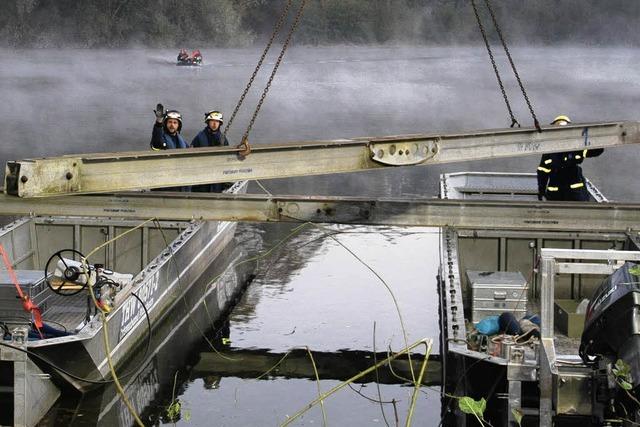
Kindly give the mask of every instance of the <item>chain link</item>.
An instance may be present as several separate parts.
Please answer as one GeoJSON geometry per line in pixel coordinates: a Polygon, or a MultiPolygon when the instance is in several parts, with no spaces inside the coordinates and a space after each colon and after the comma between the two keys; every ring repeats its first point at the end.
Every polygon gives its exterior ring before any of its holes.
{"type": "Polygon", "coordinates": [[[480,17],[475,0],[471,0],[471,2],[478,25],[481,33],[494,71],[503,97],[510,116],[511,122],[511,127],[517,126],[520,127],[519,123],[515,117],[510,104],[501,78],[489,43],[485,30],[480,17]]]}
{"type": "Polygon", "coordinates": [[[242,138],[241,144],[248,146],[248,137],[250,133],[264,101],[269,91],[276,74],[294,33],[298,26],[307,0],[301,0],[301,3],[292,26],[283,45],[282,49],[275,64],[269,79],[247,128],[242,138]]]}
{"type": "Polygon", "coordinates": [[[268,42],[249,80],[233,112],[224,129],[224,134],[226,134],[230,128],[232,123],[243,103],[269,51],[275,39],[279,33],[292,5],[293,0],[288,0],[279,18],[268,42]]]}
{"type": "Polygon", "coordinates": [[[497,21],[495,14],[491,5],[490,0],[484,0],[491,16],[494,25],[507,57],[517,81],[533,119],[535,127],[539,131],[541,130],[540,125],[531,103],[528,96],[512,58],[509,50],[500,27],[497,21]]]}

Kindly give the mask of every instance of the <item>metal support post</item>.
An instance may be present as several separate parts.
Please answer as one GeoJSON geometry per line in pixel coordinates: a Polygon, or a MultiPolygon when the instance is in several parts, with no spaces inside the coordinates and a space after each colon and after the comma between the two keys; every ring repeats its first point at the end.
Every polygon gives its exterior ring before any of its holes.
{"type": "Polygon", "coordinates": [[[547,427],[551,427],[553,415],[553,374],[556,370],[555,365],[555,351],[553,338],[554,332],[554,319],[553,306],[555,287],[555,258],[543,254],[541,262],[541,339],[539,363],[540,412],[540,426],[547,427]]]}

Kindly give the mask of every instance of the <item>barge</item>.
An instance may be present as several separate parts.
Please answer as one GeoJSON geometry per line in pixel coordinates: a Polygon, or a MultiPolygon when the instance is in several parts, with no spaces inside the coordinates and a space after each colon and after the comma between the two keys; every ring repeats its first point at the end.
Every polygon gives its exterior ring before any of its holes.
{"type": "MultiPolygon", "coordinates": [[[[576,307],[596,293],[605,279],[628,262],[640,260],[637,232],[595,232],[589,229],[579,232],[442,228],[441,237],[441,262],[438,281],[441,313],[444,383],[443,416],[446,425],[478,425],[478,420],[460,410],[453,396],[468,396],[478,401],[485,398],[487,405],[483,417],[493,425],[632,425],[621,419],[611,420],[611,411],[615,396],[615,384],[611,384],[612,359],[602,356],[593,361],[581,356],[581,338],[585,315],[576,307]],[[537,333],[524,337],[505,333],[501,324],[499,333],[480,333],[479,321],[508,312],[517,320],[529,313],[529,318],[537,321],[537,333]]],[[[440,196],[446,199],[471,199],[514,200],[537,200],[536,174],[456,173],[441,176],[440,196]]],[[[592,183],[587,182],[592,202],[606,202],[605,198],[592,183]]],[[[593,315],[594,300],[586,310],[593,315]]],[[[628,419],[635,415],[629,405],[628,419]]]]}

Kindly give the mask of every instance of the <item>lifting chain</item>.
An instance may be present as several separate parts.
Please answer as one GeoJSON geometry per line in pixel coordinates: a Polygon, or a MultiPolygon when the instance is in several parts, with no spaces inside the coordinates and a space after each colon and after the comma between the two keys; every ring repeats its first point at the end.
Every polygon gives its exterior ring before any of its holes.
{"type": "Polygon", "coordinates": [[[240,159],[243,159],[251,152],[251,148],[249,144],[248,137],[271,86],[276,74],[294,33],[298,26],[304,10],[307,0],[301,0],[300,5],[291,28],[284,43],[265,88],[258,103],[247,128],[242,138],[241,143],[238,147],[241,151],[239,151],[238,155],[240,159]]]}
{"type": "MultiPolygon", "coordinates": [[[[529,98],[518,72],[509,50],[502,31],[499,25],[492,6],[490,0],[484,0],[486,6],[490,14],[493,23],[504,50],[529,110],[533,119],[535,128],[539,131],[541,131],[540,125],[529,98]]],[[[515,117],[510,104],[501,78],[483,25],[477,7],[475,0],[471,0],[472,7],[489,56],[501,91],[511,119],[511,127],[517,126],[521,126],[515,117]]]]}
{"type": "Polygon", "coordinates": [[[486,5],[488,9],[498,35],[517,81],[530,112],[534,121],[534,125],[538,131],[541,131],[540,125],[531,103],[527,94],[509,50],[500,27],[497,21],[495,14],[491,5],[490,0],[485,0],[486,5]]]}
{"type": "Polygon", "coordinates": [[[517,126],[520,127],[519,123],[515,117],[510,104],[501,78],[484,28],[476,5],[475,0],[471,0],[471,2],[478,25],[481,33],[493,68],[503,97],[510,116],[511,122],[511,127],[517,126]]]}
{"type": "Polygon", "coordinates": [[[232,123],[244,101],[270,49],[276,37],[280,31],[292,4],[293,0],[288,0],[279,18],[271,36],[260,58],[254,71],[249,80],[231,116],[224,129],[224,134],[226,134],[230,128],[232,123]]]}

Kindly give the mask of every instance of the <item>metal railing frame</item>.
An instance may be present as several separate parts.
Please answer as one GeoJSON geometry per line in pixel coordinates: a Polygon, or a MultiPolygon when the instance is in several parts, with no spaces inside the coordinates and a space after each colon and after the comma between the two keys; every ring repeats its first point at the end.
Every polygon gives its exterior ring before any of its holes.
{"type": "Polygon", "coordinates": [[[554,379],[558,374],[554,341],[554,308],[555,278],[556,274],[572,274],[609,275],[621,266],[620,262],[629,261],[640,261],[640,251],[598,250],[560,249],[542,248],[541,253],[541,344],[539,348],[539,376],[540,398],[540,426],[552,426],[553,410],[554,379]],[[581,261],[601,261],[599,262],[579,262],[581,261]]]}

